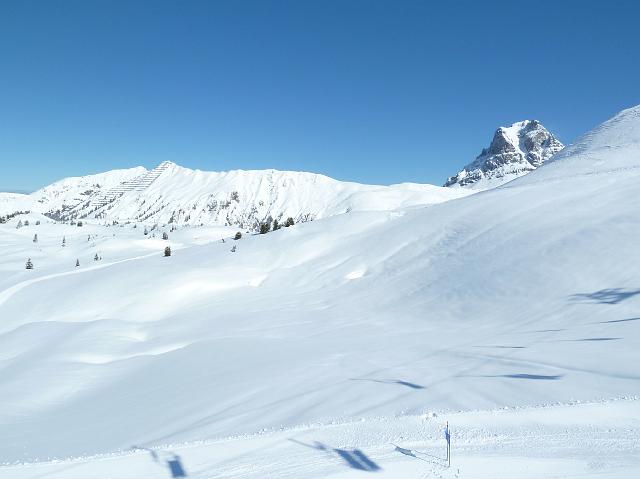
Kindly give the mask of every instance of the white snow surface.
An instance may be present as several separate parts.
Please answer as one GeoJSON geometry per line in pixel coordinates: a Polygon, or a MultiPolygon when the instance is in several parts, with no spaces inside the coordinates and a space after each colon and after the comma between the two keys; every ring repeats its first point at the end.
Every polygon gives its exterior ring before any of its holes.
{"type": "Polygon", "coordinates": [[[160,227],[146,236],[132,225],[107,227],[89,222],[81,228],[53,222],[35,212],[0,225],[0,377],[0,462],[0,478],[63,477],[171,477],[170,461],[178,460],[191,477],[359,477],[375,472],[381,477],[638,477],[639,413],[640,294],[637,239],[640,235],[640,107],[626,110],[583,137],[552,162],[501,187],[439,204],[386,211],[356,211],[232,241],[233,227],[160,227]],[[452,425],[454,447],[452,468],[444,468],[441,429],[447,419],[452,425]],[[172,257],[162,257],[165,244],[172,245],[172,257]],[[23,269],[27,256],[32,258],[35,270],[23,269]],[[17,221],[27,218],[31,226],[16,229],[17,221]],[[170,240],[159,239],[164,228],[170,240]]]}

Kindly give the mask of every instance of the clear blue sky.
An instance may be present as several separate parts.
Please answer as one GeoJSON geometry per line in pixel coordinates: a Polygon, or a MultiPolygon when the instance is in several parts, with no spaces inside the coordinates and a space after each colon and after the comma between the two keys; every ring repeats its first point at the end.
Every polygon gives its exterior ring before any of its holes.
{"type": "Polygon", "coordinates": [[[319,172],[341,179],[383,184],[410,181],[440,184],[480,152],[498,126],[529,118],[539,119],[565,143],[623,108],[640,103],[640,8],[636,2],[544,1],[531,2],[323,0],[261,1],[58,1],[0,0],[0,190],[33,190],[62,177],[142,165],[151,167],[166,158],[188,167],[212,170],[276,168],[319,172]]]}

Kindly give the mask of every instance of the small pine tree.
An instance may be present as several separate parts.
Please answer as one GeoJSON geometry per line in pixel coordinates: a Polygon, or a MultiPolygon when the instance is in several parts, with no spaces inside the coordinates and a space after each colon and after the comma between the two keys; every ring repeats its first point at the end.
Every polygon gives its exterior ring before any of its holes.
{"type": "Polygon", "coordinates": [[[38,236],[39,235],[35,234],[33,240],[34,243],[37,243],[38,241],[38,236]]]}
{"type": "Polygon", "coordinates": [[[35,224],[38,225],[40,225],[40,223],[41,225],[40,220],[37,220],[35,224]]]}
{"type": "Polygon", "coordinates": [[[236,252],[236,245],[234,245],[231,250],[231,252],[236,252]]]}
{"type": "Polygon", "coordinates": [[[97,253],[96,253],[94,257],[94,261],[98,261],[99,259],[99,257],[97,253]]]}
{"type": "Polygon", "coordinates": [[[145,228],[143,234],[146,235],[148,235],[148,231],[146,227],[145,228]]]}
{"type": "Polygon", "coordinates": [[[265,234],[269,232],[270,230],[270,223],[266,222],[260,224],[260,234],[265,234]]]}
{"type": "Polygon", "coordinates": [[[16,229],[18,229],[22,227],[23,225],[22,220],[19,220],[19,221],[16,226],[16,229]]]}
{"type": "Polygon", "coordinates": [[[66,245],[66,238],[67,237],[63,236],[62,245],[62,247],[65,247],[66,245]]]}
{"type": "Polygon", "coordinates": [[[87,241],[89,242],[91,238],[91,235],[88,235],[87,241]]]}
{"type": "Polygon", "coordinates": [[[277,219],[276,218],[273,222],[273,228],[272,226],[273,231],[280,229],[280,225],[277,219]]]}
{"type": "Polygon", "coordinates": [[[79,267],[80,265],[79,259],[78,258],[76,261],[76,265],[74,266],[79,267]]]}
{"type": "Polygon", "coordinates": [[[30,224],[28,220],[25,220],[24,225],[25,226],[29,226],[30,224]]]}
{"type": "Polygon", "coordinates": [[[239,240],[243,237],[242,236],[241,232],[237,232],[234,237],[234,240],[239,240]]]}
{"type": "Polygon", "coordinates": [[[288,217],[284,225],[286,227],[293,226],[294,224],[294,219],[292,217],[288,217]]]}
{"type": "Polygon", "coordinates": [[[165,232],[163,232],[162,239],[164,240],[168,240],[169,238],[167,233],[165,232]]]}
{"type": "Polygon", "coordinates": [[[168,245],[164,250],[164,256],[167,257],[171,256],[171,249],[168,245]]]}
{"type": "Polygon", "coordinates": [[[30,270],[34,268],[33,264],[30,258],[29,257],[26,263],[25,268],[28,270],[30,270]]]}
{"type": "Polygon", "coordinates": [[[78,221],[77,226],[77,227],[81,227],[83,226],[83,222],[82,221],[78,221]]]}

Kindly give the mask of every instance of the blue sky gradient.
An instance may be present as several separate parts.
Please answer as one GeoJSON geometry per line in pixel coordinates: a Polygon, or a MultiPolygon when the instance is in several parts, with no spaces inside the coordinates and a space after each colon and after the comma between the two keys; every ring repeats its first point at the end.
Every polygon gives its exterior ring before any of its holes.
{"type": "Polygon", "coordinates": [[[439,184],[478,154],[498,126],[535,117],[566,143],[623,108],[639,103],[640,8],[636,2],[545,1],[529,2],[449,2],[361,0],[280,1],[10,1],[0,0],[0,190],[34,190],[59,178],[141,165],[151,167],[167,159],[188,167],[212,170],[275,168],[319,172],[343,180],[385,184],[409,181],[439,184]]]}

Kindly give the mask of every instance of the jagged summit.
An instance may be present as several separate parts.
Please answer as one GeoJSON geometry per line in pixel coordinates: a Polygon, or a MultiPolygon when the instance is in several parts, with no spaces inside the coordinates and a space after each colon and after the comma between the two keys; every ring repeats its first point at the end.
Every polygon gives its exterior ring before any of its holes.
{"type": "Polygon", "coordinates": [[[499,185],[523,175],[535,169],[540,166],[563,148],[563,144],[537,120],[527,120],[515,123],[508,127],[501,127],[497,129],[489,147],[482,150],[481,154],[471,163],[465,167],[454,176],[448,178],[444,186],[459,186],[477,189],[487,189],[499,185]]]}

